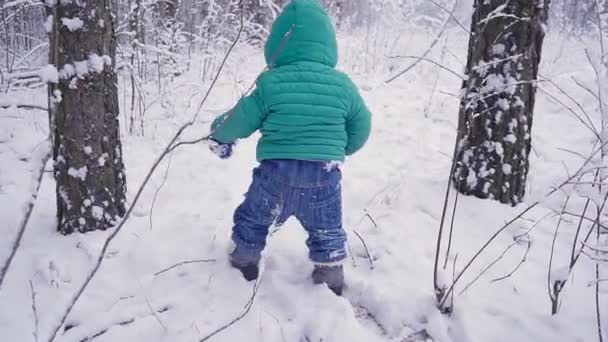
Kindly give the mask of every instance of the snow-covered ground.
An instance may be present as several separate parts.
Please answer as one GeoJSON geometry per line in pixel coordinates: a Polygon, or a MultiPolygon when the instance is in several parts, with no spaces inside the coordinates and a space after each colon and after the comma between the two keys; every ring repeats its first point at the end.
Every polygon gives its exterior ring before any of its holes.
{"type": "MultiPolygon", "coordinates": [[[[424,329],[437,342],[597,341],[594,292],[587,284],[595,278],[593,263],[583,257],[565,289],[559,315],[552,316],[546,281],[556,216],[534,224],[550,212],[546,207],[533,211],[498,238],[463,277],[454,298],[455,312],[451,317],[441,315],[435,307],[432,279],[436,240],[456,130],[460,78],[424,62],[393,83],[384,83],[391,69],[406,67],[412,60],[387,60],[385,55],[420,55],[433,37],[415,36],[400,40],[400,47],[388,46],[372,58],[363,55],[357,42],[341,36],[344,69],[352,73],[374,115],[372,137],[365,149],[344,164],[345,226],[349,232],[351,257],[346,267],[348,287],[343,298],[336,297],[325,287],[312,285],[303,229],[292,220],[271,235],[254,304],[243,319],[210,340],[215,341],[326,341],[407,341],[410,335],[424,329]],[[461,296],[460,292],[520,234],[533,227],[527,240],[513,248],[461,296]],[[500,281],[492,281],[513,271],[528,248],[528,240],[532,244],[524,262],[512,276],[500,281]],[[383,63],[368,74],[362,63],[383,63]],[[371,254],[371,264],[362,240],[371,254]]],[[[240,142],[232,159],[221,162],[203,144],[181,148],[161,165],[124,228],[110,246],[102,267],[68,318],[56,341],[197,341],[238,316],[249,301],[254,287],[227,263],[232,213],[247,189],[255,159],[255,138],[240,142]],[[189,263],[160,272],[183,261],[215,260],[189,263]]],[[[51,173],[45,174],[33,216],[0,292],[0,340],[10,342],[45,341],[95,261],[108,232],[63,236],[56,233],[54,184],[51,173]]],[[[0,260],[6,260],[29,195],[33,155],[47,135],[47,117],[44,112],[12,109],[0,110],[0,238],[0,260]]],[[[540,90],[533,127],[533,152],[527,204],[540,197],[578,168],[582,159],[567,150],[589,154],[593,138],[566,109],[540,90]]],[[[162,100],[150,95],[145,137],[122,135],[130,199],[172,134],[193,115],[208,84],[201,82],[196,62],[191,71],[176,79],[162,100]]],[[[460,197],[455,221],[453,249],[444,276],[451,278],[454,264],[457,272],[496,230],[528,205],[513,208],[489,201],[460,197]]],[[[263,67],[261,52],[240,46],[235,52],[196,125],[186,134],[192,138],[205,135],[209,121],[234,103],[263,67]]],[[[594,81],[591,69],[585,65],[582,44],[551,36],[547,39],[541,74],[559,84],[591,113],[598,113],[593,97],[573,83],[572,75],[591,86],[594,81]]],[[[446,49],[439,47],[429,57],[461,72],[466,55],[466,36],[451,32],[446,49]]],[[[567,265],[577,220],[562,222],[553,268],[558,270],[567,265]]],[[[44,105],[44,91],[37,94],[3,94],[44,105]]],[[[574,107],[553,85],[542,83],[541,88],[574,107]]],[[[608,294],[604,285],[602,309],[608,307],[608,294]]],[[[121,96],[129,89],[120,81],[121,96]]],[[[582,204],[573,199],[572,210],[582,204]]],[[[607,311],[603,323],[608,328],[607,311]]]]}

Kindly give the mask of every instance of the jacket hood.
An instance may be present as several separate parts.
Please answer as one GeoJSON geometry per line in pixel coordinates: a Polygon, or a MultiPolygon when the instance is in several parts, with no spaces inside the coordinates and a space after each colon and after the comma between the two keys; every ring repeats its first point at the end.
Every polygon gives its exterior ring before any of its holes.
{"type": "Polygon", "coordinates": [[[317,0],[292,0],[283,10],[272,25],[272,29],[265,47],[265,56],[267,65],[271,68],[303,61],[320,63],[333,68],[337,65],[338,57],[336,35],[330,17],[317,0]]]}

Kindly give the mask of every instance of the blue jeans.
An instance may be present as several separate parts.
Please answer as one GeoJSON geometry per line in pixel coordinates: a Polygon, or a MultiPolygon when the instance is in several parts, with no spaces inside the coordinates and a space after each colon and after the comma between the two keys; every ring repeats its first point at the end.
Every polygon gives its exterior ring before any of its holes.
{"type": "Polygon", "coordinates": [[[312,261],[319,264],[339,262],[346,257],[346,235],[342,227],[341,173],[339,169],[321,161],[281,160],[265,160],[253,172],[253,179],[244,201],[237,209],[234,215],[234,225],[232,238],[236,245],[233,257],[243,262],[258,262],[265,245],[270,226],[274,224],[279,226],[292,216],[296,217],[308,233],[307,245],[309,249],[309,256],[312,261]]]}

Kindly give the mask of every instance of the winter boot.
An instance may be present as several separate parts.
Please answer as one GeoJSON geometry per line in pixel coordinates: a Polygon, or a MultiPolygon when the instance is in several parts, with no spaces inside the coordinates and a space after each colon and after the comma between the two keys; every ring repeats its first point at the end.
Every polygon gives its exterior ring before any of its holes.
{"type": "Polygon", "coordinates": [[[239,270],[247,281],[252,281],[257,279],[259,275],[259,263],[262,256],[253,256],[241,253],[237,247],[230,255],[230,260],[231,266],[239,270]]]}
{"type": "Polygon", "coordinates": [[[344,286],[344,271],[342,265],[336,266],[331,266],[315,265],[312,275],[313,281],[316,284],[325,284],[337,295],[341,297],[344,286]]]}

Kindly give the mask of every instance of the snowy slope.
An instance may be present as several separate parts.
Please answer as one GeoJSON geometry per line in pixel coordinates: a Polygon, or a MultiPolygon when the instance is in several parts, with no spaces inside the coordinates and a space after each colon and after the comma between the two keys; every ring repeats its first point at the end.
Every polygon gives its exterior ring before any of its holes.
{"type": "MultiPolygon", "coordinates": [[[[305,232],[292,220],[271,236],[255,301],[246,317],[210,340],[215,341],[405,341],[416,332],[425,329],[435,342],[596,341],[593,290],[586,285],[594,278],[591,261],[583,260],[567,287],[559,315],[551,317],[546,281],[550,248],[557,219],[550,216],[530,232],[531,247],[525,262],[512,277],[496,282],[491,281],[512,271],[526,251],[527,244],[515,245],[502,259],[462,295],[455,298],[455,315],[444,317],[435,309],[432,278],[435,243],[455,135],[458,100],[451,95],[459,91],[460,79],[424,63],[393,84],[382,83],[392,65],[403,67],[412,61],[383,63],[377,72],[353,74],[374,114],[374,131],[367,148],[344,164],[345,225],[349,232],[351,258],[347,265],[348,288],[344,298],[338,298],[323,286],[313,286],[309,278],[312,266],[306,257],[305,232]],[[355,232],[362,237],[371,255],[371,264],[364,245],[355,232]]],[[[113,242],[101,268],[68,319],[69,331],[61,332],[57,341],[148,341],[197,341],[238,316],[251,298],[253,284],[245,282],[227,263],[232,212],[246,191],[254,163],[255,138],[240,143],[232,160],[220,161],[201,144],[180,149],[159,168],[125,228],[113,242]],[[183,261],[211,260],[186,264],[160,272],[183,261]]],[[[2,341],[46,340],[98,254],[107,232],[62,237],[54,231],[54,182],[48,173],[44,179],[34,215],[0,294],[0,334],[2,341]]],[[[591,137],[568,112],[541,92],[535,117],[529,201],[539,197],[568,176],[563,165],[574,171],[581,159],[559,148],[586,153],[591,149],[591,137]]],[[[25,155],[46,136],[44,114],[0,109],[0,116],[18,115],[28,119],[0,119],[1,236],[0,257],[7,255],[28,187],[28,163],[17,163],[13,148],[25,155]]],[[[193,115],[204,89],[196,68],[176,80],[170,92],[149,111],[145,137],[123,135],[130,198],[173,131],[193,115]]],[[[454,258],[457,272],[497,228],[525,207],[512,208],[489,201],[461,197],[455,223],[454,242],[446,277],[451,277],[454,258]]],[[[192,137],[205,135],[209,120],[232,105],[262,68],[261,53],[242,46],[233,56],[197,125],[187,134],[192,137]]],[[[592,113],[595,109],[589,96],[568,81],[573,75],[592,83],[590,70],[580,63],[577,53],[560,54],[559,39],[549,38],[542,72],[576,95],[592,113]]],[[[457,295],[488,263],[494,261],[522,230],[529,229],[549,211],[543,208],[530,214],[500,237],[476,262],[456,290],[457,295]]],[[[555,269],[567,265],[570,239],[577,222],[565,222],[556,249],[555,269]]],[[[399,52],[418,55],[428,43],[429,36],[409,37],[399,52]]],[[[356,51],[359,46],[343,37],[344,69],[351,72],[356,65],[356,51]]],[[[465,57],[466,36],[458,35],[447,46],[461,59],[465,57]]],[[[443,54],[443,63],[458,71],[463,70],[456,59],[443,54]]],[[[576,42],[569,42],[568,51],[582,51],[576,42]]],[[[439,61],[442,52],[435,52],[432,57],[439,61]]],[[[547,91],[558,93],[548,85],[547,91]]]]}

